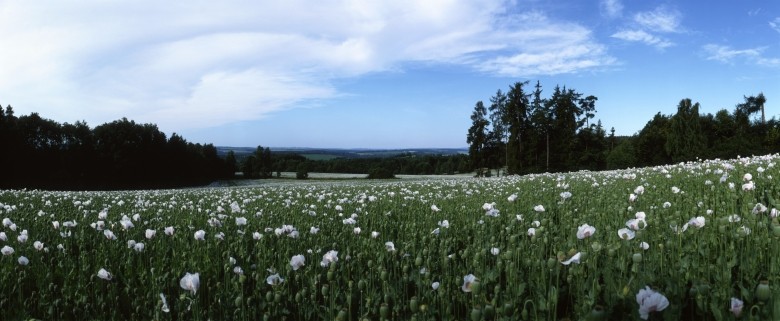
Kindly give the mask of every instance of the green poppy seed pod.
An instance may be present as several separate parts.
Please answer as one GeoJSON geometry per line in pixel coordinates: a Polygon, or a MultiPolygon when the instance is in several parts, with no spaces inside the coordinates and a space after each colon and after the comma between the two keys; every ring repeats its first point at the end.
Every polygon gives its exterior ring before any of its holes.
{"type": "Polygon", "coordinates": [[[332,271],[328,271],[327,274],[327,280],[329,281],[333,281],[334,277],[335,277],[335,273],[332,271]]]}
{"type": "Polygon", "coordinates": [[[325,297],[327,297],[329,292],[329,286],[326,284],[322,286],[321,290],[321,294],[325,297]]]}
{"type": "Polygon", "coordinates": [[[297,303],[301,303],[303,299],[303,294],[302,296],[301,292],[297,292],[295,296],[295,300],[297,303]]]}
{"type": "Polygon", "coordinates": [[[246,280],[246,276],[243,274],[242,273],[239,277],[239,283],[243,283],[241,284],[245,283],[246,280]]]}
{"type": "Polygon", "coordinates": [[[386,281],[388,277],[388,275],[387,271],[383,270],[382,270],[380,274],[380,279],[384,281],[386,281]]]}
{"type": "Polygon", "coordinates": [[[471,290],[474,295],[476,295],[480,293],[481,287],[481,283],[478,281],[474,281],[471,285],[471,290]]]}
{"type": "Polygon", "coordinates": [[[591,247],[594,252],[598,252],[602,249],[602,245],[598,242],[593,242],[591,245],[591,247]]]}
{"type": "Polygon", "coordinates": [[[495,306],[488,304],[484,306],[484,316],[486,320],[494,319],[496,314],[495,306]]]}
{"type": "Polygon", "coordinates": [[[383,299],[385,304],[390,304],[392,301],[392,296],[388,295],[390,294],[385,294],[383,299]]]}
{"type": "Polygon", "coordinates": [[[643,259],[643,257],[641,253],[635,253],[632,255],[632,259],[634,263],[641,263],[643,259]]]}
{"type": "Polygon", "coordinates": [[[604,308],[600,305],[596,305],[591,311],[588,315],[586,319],[588,321],[601,321],[605,319],[606,314],[604,308]]]}
{"type": "Polygon", "coordinates": [[[422,254],[423,256],[427,256],[428,254],[428,249],[423,249],[422,254]]]}
{"type": "Polygon", "coordinates": [[[773,225],[772,227],[773,235],[777,237],[780,237],[780,225],[773,225]]]}
{"type": "Polygon", "coordinates": [[[380,312],[380,316],[383,320],[388,318],[390,310],[388,304],[386,303],[382,303],[379,310],[380,312]]]}
{"type": "Polygon", "coordinates": [[[263,317],[263,321],[270,321],[271,319],[271,318],[270,314],[266,312],[263,317]]]}
{"type": "Polygon", "coordinates": [[[517,243],[517,235],[512,235],[510,238],[510,244],[514,244],[513,245],[517,243]]]}
{"type": "Polygon", "coordinates": [[[273,301],[274,297],[273,292],[270,292],[270,291],[266,293],[266,302],[270,302],[269,303],[273,301]]]}
{"type": "Polygon", "coordinates": [[[409,307],[412,313],[415,313],[419,311],[419,307],[417,297],[412,297],[409,302],[409,307]]]}
{"type": "Polygon", "coordinates": [[[478,321],[480,320],[482,315],[482,311],[478,308],[476,307],[472,309],[470,314],[471,318],[472,321],[478,321]]]}
{"type": "Polygon", "coordinates": [[[347,312],[345,309],[341,309],[337,315],[336,320],[339,321],[343,321],[347,320],[347,312]]]}
{"type": "Polygon", "coordinates": [[[358,283],[358,288],[362,291],[364,291],[366,289],[367,285],[366,281],[361,279],[358,283]]]}
{"type": "Polygon", "coordinates": [[[698,285],[698,287],[697,287],[700,294],[704,295],[708,295],[711,289],[710,285],[706,283],[705,283],[698,285]]]}
{"type": "Polygon", "coordinates": [[[496,269],[499,271],[503,270],[503,265],[504,265],[502,260],[500,259],[498,259],[496,263],[496,269]]]}
{"type": "Polygon", "coordinates": [[[550,269],[554,268],[557,262],[556,259],[552,258],[549,258],[547,261],[547,267],[550,269]]]}
{"type": "Polygon", "coordinates": [[[416,267],[420,267],[422,265],[423,261],[422,257],[418,256],[417,256],[415,260],[415,265],[416,267]]]}
{"type": "Polygon", "coordinates": [[[280,295],[282,294],[278,292],[274,294],[274,302],[278,303],[281,302],[282,295],[280,295]]]}
{"type": "Polygon", "coordinates": [[[410,270],[410,266],[408,264],[403,266],[403,270],[402,268],[404,274],[408,274],[410,270]]]}
{"type": "Polygon", "coordinates": [[[501,287],[500,285],[496,285],[495,287],[494,285],[494,290],[493,292],[495,296],[498,296],[499,295],[501,291],[501,287]]]}
{"type": "Polygon", "coordinates": [[[234,304],[236,307],[240,307],[242,304],[243,300],[242,296],[239,296],[235,298],[234,303],[234,304]]]}
{"type": "Polygon", "coordinates": [[[419,307],[420,311],[423,313],[424,313],[428,310],[428,306],[425,304],[421,304],[419,307]]]}
{"type": "Polygon", "coordinates": [[[768,280],[762,280],[757,287],[756,292],[756,298],[757,298],[762,301],[766,302],[769,298],[771,293],[771,291],[768,280]]]}
{"type": "Polygon", "coordinates": [[[523,320],[528,320],[528,315],[529,317],[527,309],[524,307],[521,313],[521,316],[523,320]]]}
{"type": "Polygon", "coordinates": [[[513,306],[511,303],[505,303],[502,309],[502,312],[504,316],[509,317],[513,314],[514,307],[513,306]]]}
{"type": "Polygon", "coordinates": [[[367,265],[369,268],[373,267],[374,263],[373,260],[369,260],[367,263],[367,265]]]}

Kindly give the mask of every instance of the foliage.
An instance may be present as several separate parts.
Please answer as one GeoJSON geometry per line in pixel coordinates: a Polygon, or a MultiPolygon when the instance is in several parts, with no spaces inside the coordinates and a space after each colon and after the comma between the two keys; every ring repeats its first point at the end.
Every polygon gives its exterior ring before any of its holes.
{"type": "Polygon", "coordinates": [[[174,132],[169,139],[154,124],[138,124],[125,118],[91,128],[84,122],[62,124],[40,117],[37,113],[16,117],[10,105],[5,110],[0,109],[0,149],[8,152],[4,157],[0,157],[0,167],[3,171],[0,188],[90,189],[113,189],[170,187],[207,184],[217,179],[232,176],[232,170],[216,153],[216,148],[210,144],[205,145],[189,143],[174,132]]]}
{"type": "Polygon", "coordinates": [[[368,174],[366,178],[369,179],[391,179],[395,178],[395,176],[391,170],[383,167],[376,167],[372,169],[371,169],[368,174]]]}
{"type": "Polygon", "coordinates": [[[590,121],[595,117],[597,97],[590,95],[586,96],[572,89],[556,86],[548,98],[543,98],[541,85],[537,82],[532,93],[526,94],[523,87],[527,82],[513,84],[505,95],[500,89],[491,99],[489,122],[483,104],[478,102],[472,115],[472,125],[466,138],[469,144],[470,168],[478,173],[485,173],[484,168],[499,168],[505,165],[507,173],[516,174],[581,170],[597,170],[657,165],[711,158],[731,158],[743,155],[758,155],[780,151],[780,122],[773,118],[767,121],[764,109],[767,99],[761,92],[756,96],[744,96],[744,102],[737,104],[733,112],[721,110],[714,114],[699,114],[700,105],[687,98],[681,100],[674,115],[664,115],[659,112],[636,134],[630,137],[620,137],[620,147],[613,127],[608,137],[600,120],[594,124],[590,121]],[[760,118],[751,120],[752,116],[760,112],[760,118]]]}

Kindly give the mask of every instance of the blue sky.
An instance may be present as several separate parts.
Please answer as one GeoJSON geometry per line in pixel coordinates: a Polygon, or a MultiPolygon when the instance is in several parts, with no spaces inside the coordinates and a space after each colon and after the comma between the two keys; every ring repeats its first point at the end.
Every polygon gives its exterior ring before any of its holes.
{"type": "Polygon", "coordinates": [[[43,1],[5,0],[0,3],[0,104],[13,106],[18,115],[35,112],[60,122],[86,121],[93,127],[122,117],[157,124],[166,134],[178,133],[190,141],[227,146],[366,148],[463,147],[473,105],[517,81],[540,81],[546,97],[557,84],[598,97],[596,118],[620,135],[634,135],[655,113],[673,114],[680,99],[689,98],[701,104],[704,114],[732,108],[747,95],[765,93],[767,118],[777,115],[780,104],[780,1],[637,1],[619,0],[505,1],[501,0],[289,1],[190,1],[172,4],[155,1],[43,1]]]}

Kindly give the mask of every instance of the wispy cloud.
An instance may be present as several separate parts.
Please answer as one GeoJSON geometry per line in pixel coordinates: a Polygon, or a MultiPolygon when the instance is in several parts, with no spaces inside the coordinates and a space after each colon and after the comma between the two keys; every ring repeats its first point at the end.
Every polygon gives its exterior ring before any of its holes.
{"type": "Polygon", "coordinates": [[[614,18],[622,16],[622,12],[624,7],[620,0],[600,0],[600,8],[603,15],[610,18],[614,18]]]}
{"type": "Polygon", "coordinates": [[[673,43],[668,40],[655,36],[646,32],[642,30],[623,30],[611,35],[611,37],[627,41],[640,42],[644,43],[648,45],[653,46],[659,49],[664,49],[673,45],[673,43]]]}
{"type": "Polygon", "coordinates": [[[769,26],[776,31],[780,33],[780,17],[778,17],[773,20],[769,22],[769,26]]]}
{"type": "Polygon", "coordinates": [[[765,48],[762,47],[745,49],[734,49],[729,46],[713,44],[708,44],[703,47],[708,60],[713,60],[725,63],[733,63],[737,60],[741,59],[761,66],[774,67],[780,67],[780,59],[764,57],[764,52],[765,48]]]}
{"type": "Polygon", "coordinates": [[[681,15],[678,11],[672,10],[662,6],[657,8],[653,11],[641,12],[634,15],[634,21],[644,28],[654,32],[665,32],[667,33],[680,32],[681,15]]]}
{"type": "Polygon", "coordinates": [[[57,1],[30,2],[9,0],[0,3],[0,13],[6,13],[0,21],[0,43],[14,46],[0,51],[0,96],[19,108],[33,110],[62,121],[86,120],[92,125],[125,116],[138,120],[158,123],[166,131],[215,126],[265,117],[271,113],[343,95],[333,81],[379,72],[403,69],[410,62],[453,64],[492,74],[513,76],[570,73],[602,67],[615,62],[584,25],[557,21],[540,12],[507,16],[506,7],[514,4],[509,0],[437,1],[406,0],[375,2],[353,1],[333,2],[285,1],[244,1],[165,4],[144,0],[122,3],[97,2],[61,3],[57,1]]]}
{"type": "Polygon", "coordinates": [[[611,37],[627,41],[643,43],[661,50],[675,45],[672,41],[664,37],[658,35],[658,34],[682,32],[681,23],[682,16],[678,11],[670,9],[664,6],[661,6],[651,11],[640,12],[633,15],[632,20],[631,27],[625,28],[611,35],[611,37]]]}

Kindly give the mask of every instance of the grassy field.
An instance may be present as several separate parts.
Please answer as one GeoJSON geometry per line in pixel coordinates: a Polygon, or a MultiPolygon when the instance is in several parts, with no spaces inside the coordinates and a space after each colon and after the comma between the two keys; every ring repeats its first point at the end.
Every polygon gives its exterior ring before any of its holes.
{"type": "Polygon", "coordinates": [[[778,178],[777,155],[709,161],[621,171],[551,174],[481,179],[465,177],[412,178],[384,181],[358,179],[278,180],[262,185],[242,187],[113,192],[0,191],[0,247],[0,309],[3,319],[112,320],[229,320],[624,320],[643,319],[690,320],[779,319],[780,311],[780,224],[777,219],[778,178]]]}

